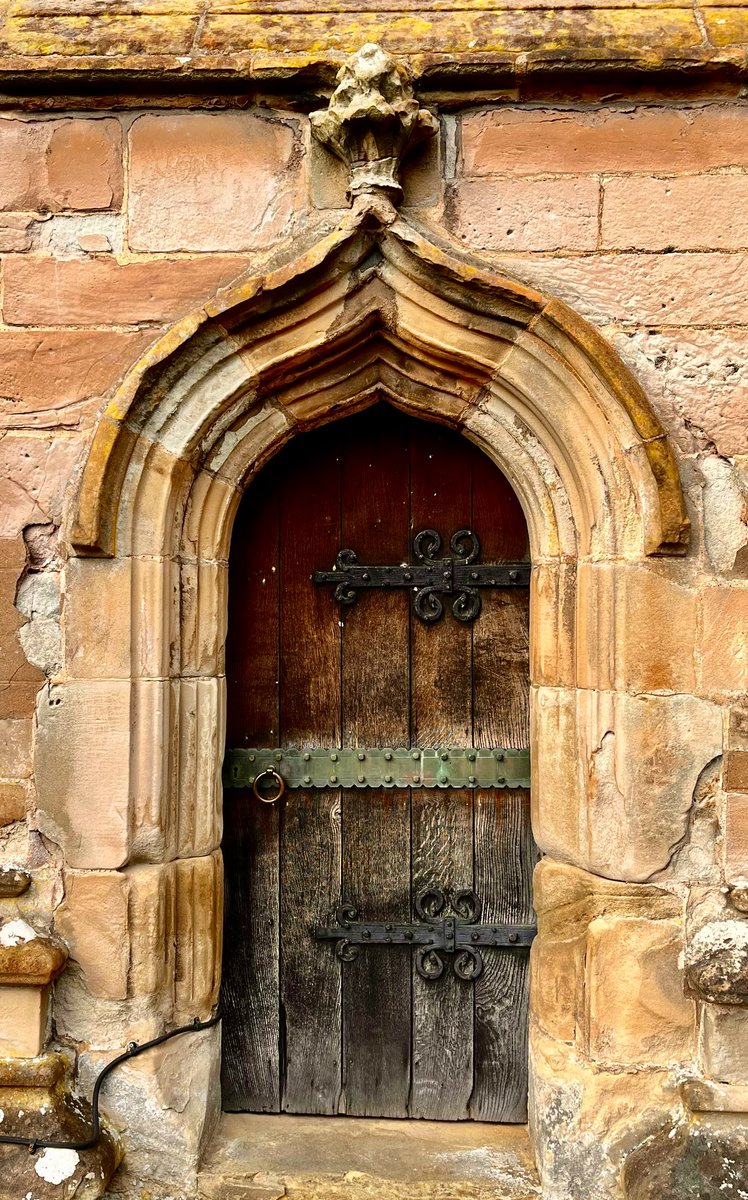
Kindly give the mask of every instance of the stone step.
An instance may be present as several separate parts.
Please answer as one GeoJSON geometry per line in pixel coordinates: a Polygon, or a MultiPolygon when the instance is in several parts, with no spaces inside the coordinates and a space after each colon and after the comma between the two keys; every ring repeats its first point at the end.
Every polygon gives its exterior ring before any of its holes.
{"type": "Polygon", "coordinates": [[[532,1159],[526,1127],[457,1122],[240,1114],[224,1114],[199,1176],[199,1200],[397,1200],[536,1200],[542,1193],[532,1159]]]}

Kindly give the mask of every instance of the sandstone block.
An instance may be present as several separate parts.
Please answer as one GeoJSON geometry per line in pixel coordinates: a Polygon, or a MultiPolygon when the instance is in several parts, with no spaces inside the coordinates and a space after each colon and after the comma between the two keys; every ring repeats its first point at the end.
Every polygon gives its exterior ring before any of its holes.
{"type": "Polygon", "coordinates": [[[541,564],[533,570],[531,578],[531,610],[535,612],[534,633],[530,648],[532,658],[531,677],[536,684],[554,687],[573,687],[576,682],[576,566],[562,563],[550,565],[541,564]]]}
{"type": "Polygon", "coordinates": [[[720,707],[687,695],[633,697],[619,693],[609,698],[592,693],[580,694],[580,738],[586,743],[588,768],[587,801],[585,807],[587,866],[607,876],[640,881],[667,867],[676,847],[686,834],[695,786],[704,767],[722,752],[722,720],[720,707]]]}
{"type": "Polygon", "coordinates": [[[467,114],[461,121],[462,164],[465,175],[504,174],[518,175],[597,172],[701,172],[729,166],[748,166],[748,118],[743,110],[715,105],[697,108],[640,106],[624,110],[612,108],[578,112],[544,108],[517,108],[509,106],[467,114]]]}
{"type": "Polygon", "coordinates": [[[739,701],[729,709],[729,721],[728,744],[730,749],[738,751],[748,750],[748,704],[739,701]]]}
{"type": "Polygon", "coordinates": [[[22,252],[28,250],[32,244],[32,234],[33,220],[32,215],[21,213],[0,214],[0,252],[6,253],[13,252],[22,252]]]}
{"type": "Polygon", "coordinates": [[[126,871],[130,899],[131,959],[129,986],[131,995],[153,997],[162,999],[165,1013],[170,1014],[173,1005],[175,980],[176,902],[176,868],[174,862],[160,866],[135,866],[126,871]]]}
{"type": "Polygon", "coordinates": [[[22,784],[13,782],[0,782],[0,827],[4,826],[23,819],[26,815],[27,801],[27,790],[22,784]]]}
{"type": "Polygon", "coordinates": [[[251,113],[178,113],[141,116],[130,129],[129,220],[129,245],[136,250],[187,250],[196,251],[249,250],[271,245],[288,230],[296,204],[302,202],[298,125],[290,119],[272,121],[251,113]]]}
{"type": "Polygon", "coordinates": [[[666,1197],[723,1197],[732,1193],[738,1200],[742,1181],[748,1171],[748,1127],[745,1122],[732,1120],[728,1126],[713,1116],[687,1122],[674,1121],[663,1129],[654,1124],[640,1146],[629,1153],[624,1165],[623,1180],[627,1200],[662,1200],[666,1197]]]}
{"type": "Polygon", "coordinates": [[[676,178],[633,177],[606,179],[603,184],[602,221],[602,245],[604,249],[692,250],[709,249],[740,250],[748,246],[748,221],[746,201],[748,197],[748,175],[722,175],[716,187],[712,176],[691,176],[676,178]]]}
{"type": "Polygon", "coordinates": [[[514,179],[468,180],[455,185],[450,202],[449,230],[471,247],[509,252],[563,249],[590,250],[595,248],[597,239],[599,184],[595,180],[584,177],[574,177],[566,179],[518,181],[514,179]]]}
{"type": "Polygon", "coordinates": [[[61,846],[68,865],[75,868],[116,868],[126,861],[129,846],[130,718],[131,691],[129,682],[85,682],[48,687],[41,693],[37,708],[38,727],[36,765],[39,828],[61,846]]]}
{"type": "MultiPolygon", "coordinates": [[[[194,1187],[194,1176],[205,1145],[212,1132],[220,1112],[220,1034],[217,1028],[173,1039],[146,1055],[129,1061],[113,1074],[102,1097],[102,1110],[115,1129],[121,1130],[125,1146],[125,1160],[128,1176],[149,1180],[149,1188],[160,1182],[169,1184],[172,1196],[194,1187]]],[[[82,1064],[87,1074],[103,1065],[105,1056],[86,1054],[82,1064]]]]}
{"type": "Polygon", "coordinates": [[[702,596],[703,624],[702,689],[707,695],[744,694],[748,689],[748,639],[745,634],[748,627],[748,588],[737,586],[730,587],[715,587],[705,589],[702,596]]]}
{"type": "Polygon", "coordinates": [[[740,1007],[724,1007],[709,1003],[701,1005],[700,1046],[700,1060],[704,1073],[713,1079],[726,1083],[748,1083],[748,1009],[740,1007]]]}
{"type": "MultiPolygon", "coordinates": [[[[540,259],[507,257],[502,261],[513,276],[566,301],[582,315],[597,323],[618,323],[635,327],[648,326],[731,325],[740,326],[748,299],[748,255],[743,253],[715,252],[676,253],[658,256],[637,252],[597,254],[593,256],[544,258],[540,259]]],[[[741,418],[739,406],[734,413],[736,422],[741,418]]],[[[501,246],[507,255],[511,247],[501,246]]]]}
{"type": "Polygon", "coordinates": [[[703,494],[704,520],[704,543],[710,562],[719,575],[746,575],[745,564],[748,553],[748,525],[746,521],[746,500],[742,464],[737,461],[730,462],[717,455],[711,455],[699,461],[699,468],[704,480],[703,494]]]}
{"type": "MultiPolygon", "coordinates": [[[[609,330],[609,335],[613,345],[641,382],[670,437],[688,454],[698,450],[710,455],[716,450],[723,458],[700,464],[713,493],[705,501],[712,508],[723,505],[724,478],[728,476],[736,480],[736,465],[723,461],[724,457],[745,454],[748,449],[748,429],[744,418],[746,390],[748,386],[748,359],[741,334],[731,329],[654,329],[632,331],[609,330]]],[[[663,289],[661,298],[667,305],[670,293],[663,289]]],[[[719,531],[710,520],[709,536],[719,531]]],[[[732,516],[730,532],[736,527],[732,516]]],[[[715,303],[720,304],[720,297],[715,295],[715,303]]]]}
{"type": "Polygon", "coordinates": [[[748,877],[748,795],[730,794],[726,800],[724,840],[725,872],[728,880],[733,881],[742,877],[748,877]]]}
{"type": "Polygon", "coordinates": [[[65,569],[65,607],[66,667],[71,678],[162,678],[168,675],[170,643],[176,623],[175,609],[179,603],[175,580],[176,570],[169,561],[130,558],[113,560],[70,558],[65,569]]]}
{"type": "Polygon", "coordinates": [[[78,438],[40,436],[18,431],[6,431],[0,440],[0,538],[17,536],[27,524],[59,524],[62,513],[63,498],[82,449],[78,438]]]}
{"type": "Polygon", "coordinates": [[[145,321],[169,321],[212,296],[216,289],[227,285],[246,269],[246,261],[234,257],[213,256],[193,259],[159,259],[149,262],[120,263],[113,258],[70,259],[62,260],[29,257],[9,259],[5,264],[4,319],[10,325],[41,325],[134,324],[145,321]]]}
{"type": "Polygon", "coordinates": [[[33,724],[30,716],[11,715],[7,717],[0,717],[0,778],[20,780],[27,779],[32,775],[32,744],[33,724]]]}
{"type": "Polygon", "coordinates": [[[65,876],[65,898],[54,914],[56,930],[68,946],[71,956],[81,966],[88,991],[95,997],[115,1000],[126,999],[130,953],[127,885],[122,875],[115,872],[94,872],[82,874],[67,872],[65,876]]]}
{"type": "Polygon", "coordinates": [[[0,148],[3,166],[0,184],[0,206],[4,209],[48,211],[108,209],[120,205],[122,192],[121,133],[119,121],[112,118],[76,118],[29,121],[5,118],[0,125],[0,148]]]}
{"type": "Polygon", "coordinates": [[[15,1058],[30,1058],[40,1054],[47,1036],[48,1016],[48,988],[28,986],[4,987],[0,988],[0,1054],[15,1058]]]}
{"type": "Polygon", "coordinates": [[[579,686],[600,689],[615,687],[632,692],[691,692],[695,686],[694,645],[696,630],[696,591],[680,579],[680,563],[653,569],[632,564],[583,563],[578,566],[577,675],[579,686]]]}
{"type": "Polygon", "coordinates": [[[748,792],[748,751],[732,750],[725,754],[723,776],[724,790],[731,792],[748,792]]]}
{"type": "Polygon", "coordinates": [[[204,1019],[209,1015],[218,998],[223,928],[223,874],[221,853],[217,852],[210,856],[178,860],[176,866],[176,1008],[185,1023],[197,1016],[204,1019]]]}
{"type": "Polygon", "coordinates": [[[678,964],[684,942],[680,922],[601,917],[592,922],[589,929],[586,965],[588,1051],[598,1061],[636,1065],[662,1065],[692,1058],[695,1027],[694,1003],[684,996],[682,972],[678,964]]]}
{"type": "Polygon", "coordinates": [[[132,332],[65,330],[5,330],[0,330],[0,426],[40,428],[75,427],[81,422],[88,424],[93,414],[101,405],[101,399],[154,339],[158,331],[132,332]]]}

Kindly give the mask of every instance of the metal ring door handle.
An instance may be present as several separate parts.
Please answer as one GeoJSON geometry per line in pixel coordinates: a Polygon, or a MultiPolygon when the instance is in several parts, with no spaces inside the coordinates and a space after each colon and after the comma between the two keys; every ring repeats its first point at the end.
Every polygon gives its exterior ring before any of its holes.
{"type": "Polygon", "coordinates": [[[282,797],[286,789],[285,783],[281,775],[275,769],[269,768],[259,773],[255,778],[252,785],[252,789],[255,797],[265,804],[274,804],[282,797]],[[274,794],[263,792],[260,787],[260,783],[264,780],[273,780],[277,789],[274,794]]]}

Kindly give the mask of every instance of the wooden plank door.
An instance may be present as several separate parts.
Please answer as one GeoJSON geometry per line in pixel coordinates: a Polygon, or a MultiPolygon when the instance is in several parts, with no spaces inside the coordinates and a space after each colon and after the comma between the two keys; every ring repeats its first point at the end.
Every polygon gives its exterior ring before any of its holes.
{"type": "MultiPolygon", "coordinates": [[[[470,983],[448,970],[438,982],[422,979],[409,946],[369,946],[352,962],[342,962],[313,935],[316,926],[334,923],[337,906],[345,901],[371,922],[413,922],[416,898],[425,888],[474,889],[484,902],[484,920],[526,924],[532,920],[530,882],[536,854],[529,827],[529,795],[524,789],[345,788],[290,788],[277,805],[262,805],[247,788],[225,791],[226,925],[224,964],[224,1108],[233,1110],[513,1121],[526,1119],[527,952],[513,949],[487,948],[481,977],[470,983]]],[[[295,749],[388,747],[526,747],[528,743],[528,599],[526,590],[486,590],[479,619],[465,625],[448,614],[432,625],[414,618],[408,591],[374,590],[346,609],[311,578],[315,570],[329,569],[342,546],[355,548],[361,562],[392,564],[408,561],[414,532],[437,527],[446,543],[457,528],[475,529],[486,562],[527,559],[527,530],[518,503],[505,478],[474,446],[447,430],[382,406],[296,440],[266,468],[241,501],[231,553],[227,655],[228,747],[295,749]]]]}

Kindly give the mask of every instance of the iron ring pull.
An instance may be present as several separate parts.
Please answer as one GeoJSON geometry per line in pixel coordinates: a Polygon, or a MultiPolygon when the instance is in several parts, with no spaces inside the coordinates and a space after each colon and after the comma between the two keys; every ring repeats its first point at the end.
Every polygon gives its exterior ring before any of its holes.
{"type": "Polygon", "coordinates": [[[282,797],[286,789],[285,782],[280,774],[271,767],[260,772],[255,778],[252,785],[252,789],[256,798],[262,802],[268,804],[274,804],[282,797]],[[269,779],[273,780],[276,786],[276,790],[275,794],[264,793],[259,786],[263,779],[269,779]]]}

